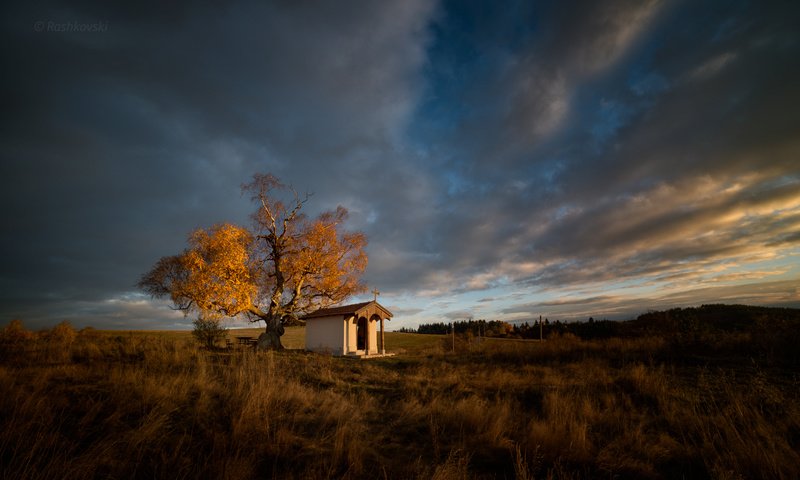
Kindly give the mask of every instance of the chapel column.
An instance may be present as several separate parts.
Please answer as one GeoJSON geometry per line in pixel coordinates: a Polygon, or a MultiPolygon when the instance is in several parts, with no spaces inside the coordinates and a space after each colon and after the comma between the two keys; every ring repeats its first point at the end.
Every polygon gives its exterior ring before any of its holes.
{"type": "Polygon", "coordinates": [[[381,349],[380,353],[385,355],[386,351],[385,350],[385,346],[384,325],[384,320],[382,315],[380,318],[380,345],[381,349]]]}

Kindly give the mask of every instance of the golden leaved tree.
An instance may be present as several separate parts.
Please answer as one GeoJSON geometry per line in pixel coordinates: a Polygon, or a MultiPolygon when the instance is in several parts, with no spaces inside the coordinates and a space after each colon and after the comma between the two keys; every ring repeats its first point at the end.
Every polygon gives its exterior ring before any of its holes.
{"type": "Polygon", "coordinates": [[[252,322],[265,321],[265,331],[259,338],[259,349],[280,349],[285,324],[297,321],[302,314],[341,302],[351,295],[365,291],[359,278],[367,266],[366,239],[363,233],[342,231],[342,225],[348,214],[343,206],[310,220],[301,211],[309,197],[302,198],[272,175],[256,174],[251,183],[242,186],[243,191],[251,194],[257,208],[253,216],[253,230],[230,224],[224,224],[197,230],[190,235],[187,249],[181,254],[161,258],[149,272],[143,275],[139,287],[156,298],[170,298],[176,308],[187,312],[196,311],[207,318],[244,316],[252,322]]]}

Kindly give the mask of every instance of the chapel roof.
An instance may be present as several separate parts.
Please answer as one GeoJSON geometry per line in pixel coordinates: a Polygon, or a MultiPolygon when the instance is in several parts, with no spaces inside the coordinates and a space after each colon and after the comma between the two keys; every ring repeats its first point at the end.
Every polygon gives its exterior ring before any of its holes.
{"type": "Polygon", "coordinates": [[[306,319],[333,316],[346,316],[362,314],[369,312],[371,317],[371,313],[382,313],[385,318],[390,318],[394,315],[375,301],[369,301],[354,304],[324,308],[308,314],[303,317],[306,319]]]}

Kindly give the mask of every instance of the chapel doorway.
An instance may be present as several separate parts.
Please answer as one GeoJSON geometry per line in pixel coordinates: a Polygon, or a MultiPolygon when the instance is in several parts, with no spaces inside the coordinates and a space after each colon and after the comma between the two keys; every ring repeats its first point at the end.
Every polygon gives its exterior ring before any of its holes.
{"type": "Polygon", "coordinates": [[[364,317],[359,317],[357,324],[357,350],[366,350],[367,332],[367,319],[364,317]]]}

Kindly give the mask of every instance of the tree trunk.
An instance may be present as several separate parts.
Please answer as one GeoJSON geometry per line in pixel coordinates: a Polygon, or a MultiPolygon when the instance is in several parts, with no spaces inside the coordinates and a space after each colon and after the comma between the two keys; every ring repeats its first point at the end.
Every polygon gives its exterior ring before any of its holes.
{"type": "Polygon", "coordinates": [[[258,344],[257,346],[259,350],[283,350],[284,348],[281,342],[280,337],[285,333],[285,329],[279,319],[271,318],[273,319],[265,320],[266,324],[265,332],[260,335],[258,339],[258,344]]]}

